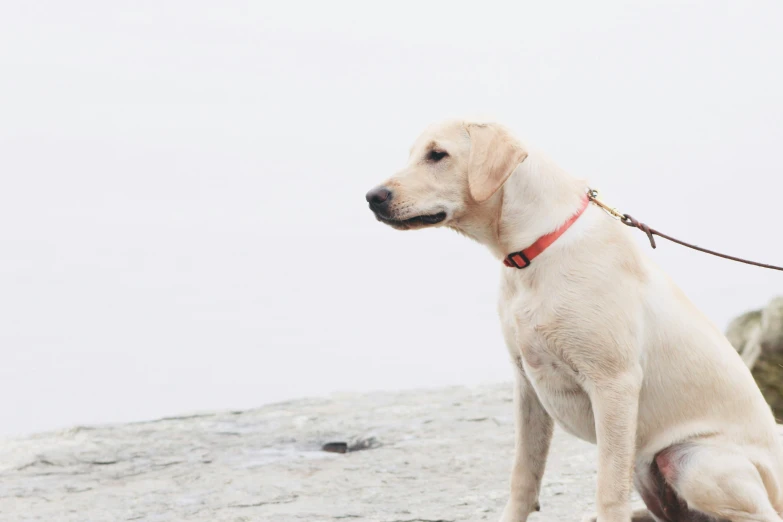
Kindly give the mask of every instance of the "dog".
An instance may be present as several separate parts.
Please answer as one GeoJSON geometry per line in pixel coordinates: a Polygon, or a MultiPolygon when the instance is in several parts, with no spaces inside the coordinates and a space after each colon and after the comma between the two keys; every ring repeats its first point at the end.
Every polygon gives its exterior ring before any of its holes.
{"type": "Polygon", "coordinates": [[[502,263],[498,314],[515,375],[515,454],[510,481],[510,495],[500,521],[523,522],[539,507],[539,492],[555,423],[570,434],[598,445],[596,513],[583,519],[604,522],[754,521],[781,522],[783,511],[783,454],[774,418],[745,364],[722,333],[637,246],[628,229],[588,199],[588,184],[567,174],[543,154],[530,148],[500,124],[448,120],[428,127],[412,145],[407,165],[365,196],[376,219],[401,231],[446,226],[484,245],[502,263]],[[633,510],[629,500],[635,486],[647,508],[633,510]]]}

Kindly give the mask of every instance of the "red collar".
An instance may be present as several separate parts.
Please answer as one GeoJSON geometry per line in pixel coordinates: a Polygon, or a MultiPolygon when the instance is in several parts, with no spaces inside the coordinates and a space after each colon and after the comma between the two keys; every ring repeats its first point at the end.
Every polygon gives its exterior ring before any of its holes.
{"type": "Polygon", "coordinates": [[[526,249],[517,252],[513,252],[504,258],[503,262],[505,266],[514,268],[523,269],[530,265],[532,260],[539,255],[548,247],[558,239],[561,235],[567,231],[586,209],[589,203],[589,199],[586,195],[579,210],[562,225],[554,231],[541,237],[526,249]]]}

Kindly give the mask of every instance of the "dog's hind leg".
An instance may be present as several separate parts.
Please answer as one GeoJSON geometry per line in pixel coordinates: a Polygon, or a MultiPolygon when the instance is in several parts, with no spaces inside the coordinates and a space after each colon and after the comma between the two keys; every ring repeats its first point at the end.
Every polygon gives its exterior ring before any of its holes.
{"type": "MultiPolygon", "coordinates": [[[[697,441],[679,444],[668,448],[656,455],[654,465],[662,478],[684,503],[684,510],[676,519],[692,520],[688,516],[694,511],[734,522],[783,522],[770,499],[780,502],[781,495],[779,479],[773,476],[768,468],[758,466],[740,451],[731,446],[697,441]]],[[[666,507],[676,511],[678,507],[673,505],[666,507]]]]}

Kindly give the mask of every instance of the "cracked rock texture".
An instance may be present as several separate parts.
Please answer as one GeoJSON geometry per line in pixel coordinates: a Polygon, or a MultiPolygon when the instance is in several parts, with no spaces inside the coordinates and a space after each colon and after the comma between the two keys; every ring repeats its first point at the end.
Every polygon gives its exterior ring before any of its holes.
{"type": "MultiPolygon", "coordinates": [[[[195,521],[272,522],[295,521],[370,521],[389,522],[499,520],[508,492],[508,479],[513,453],[513,415],[510,383],[476,388],[453,388],[393,393],[350,394],[273,404],[251,411],[205,414],[129,424],[87,427],[0,441],[0,521],[35,521],[195,521]],[[355,450],[342,454],[322,451],[324,443],[343,442],[355,450]]],[[[542,511],[531,516],[531,522],[576,521],[593,509],[595,486],[595,447],[558,431],[553,442],[541,497],[542,511]]]]}

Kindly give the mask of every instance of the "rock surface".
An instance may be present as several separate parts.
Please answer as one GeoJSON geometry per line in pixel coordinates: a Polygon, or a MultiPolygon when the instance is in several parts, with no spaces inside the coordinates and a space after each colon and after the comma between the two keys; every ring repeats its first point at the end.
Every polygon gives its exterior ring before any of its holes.
{"type": "Polygon", "coordinates": [[[751,371],[765,398],[770,405],[779,423],[783,418],[783,296],[772,300],[765,308],[748,312],[737,317],[729,324],[726,334],[729,340],[738,351],[751,371]]]}
{"type": "MultiPolygon", "coordinates": [[[[250,411],[213,413],[130,424],[79,428],[0,442],[0,521],[90,522],[141,521],[364,521],[395,522],[498,520],[506,500],[513,447],[513,423],[510,384],[474,388],[453,388],[395,393],[352,394],[274,404],[250,411]],[[323,444],[342,441],[358,450],[341,454],[322,451],[323,444]]],[[[593,509],[595,489],[595,447],[557,431],[553,444],[541,496],[542,511],[531,516],[531,522],[576,521],[593,509]]]]}

